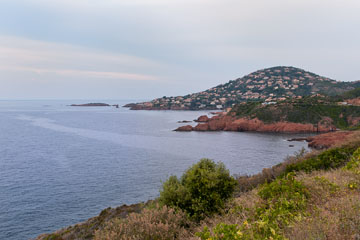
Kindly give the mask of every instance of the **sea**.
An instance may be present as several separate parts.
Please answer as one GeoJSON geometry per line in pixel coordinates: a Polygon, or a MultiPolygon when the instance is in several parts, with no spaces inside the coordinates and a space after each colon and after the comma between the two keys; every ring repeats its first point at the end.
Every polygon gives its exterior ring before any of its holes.
{"type": "Polygon", "coordinates": [[[162,182],[172,175],[181,176],[185,170],[202,158],[208,158],[218,162],[223,162],[233,175],[254,174],[283,161],[287,156],[292,155],[304,148],[308,151],[306,142],[287,142],[288,139],[305,135],[250,133],[252,132],[176,132],[172,130],[189,123],[178,123],[178,121],[195,119],[201,115],[212,115],[207,111],[132,111],[126,108],[104,107],[73,107],[68,105],[92,102],[102,102],[122,105],[134,101],[118,100],[63,100],[9,101],[1,100],[0,105],[0,239],[9,240],[31,239],[42,233],[50,232],[80,222],[97,215],[105,208],[142,202],[158,197],[162,182]]]}

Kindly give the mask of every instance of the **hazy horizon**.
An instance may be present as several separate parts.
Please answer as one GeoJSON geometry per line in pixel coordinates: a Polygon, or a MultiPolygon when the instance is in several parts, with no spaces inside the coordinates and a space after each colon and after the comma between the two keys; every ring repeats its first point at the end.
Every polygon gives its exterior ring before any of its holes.
{"type": "Polygon", "coordinates": [[[0,12],[0,99],[40,99],[151,99],[163,96],[177,96],[201,91],[243,76],[260,69],[277,66],[294,66],[338,81],[353,81],[360,80],[358,57],[360,53],[360,33],[356,30],[360,24],[360,2],[353,0],[295,0],[290,2],[283,0],[268,1],[264,0],[251,1],[179,0],[170,1],[162,0],[124,0],[120,1],[80,0],[76,1],[64,0],[47,1],[43,0],[3,0],[0,12]]]}

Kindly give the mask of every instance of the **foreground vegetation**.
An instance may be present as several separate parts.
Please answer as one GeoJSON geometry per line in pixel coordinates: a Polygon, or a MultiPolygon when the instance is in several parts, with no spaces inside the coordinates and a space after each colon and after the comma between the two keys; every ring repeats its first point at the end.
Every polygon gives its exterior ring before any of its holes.
{"type": "Polygon", "coordinates": [[[254,176],[244,176],[236,177],[238,186],[223,165],[204,159],[190,168],[180,179],[172,177],[164,183],[159,200],[140,205],[135,209],[129,208],[127,212],[121,211],[117,214],[111,209],[104,210],[99,217],[92,219],[92,222],[78,225],[62,230],[50,235],[43,235],[40,239],[96,239],[100,240],[121,239],[194,239],[209,240],[252,239],[360,239],[360,131],[349,141],[324,151],[314,151],[310,153],[300,152],[285,161],[254,176]]]}

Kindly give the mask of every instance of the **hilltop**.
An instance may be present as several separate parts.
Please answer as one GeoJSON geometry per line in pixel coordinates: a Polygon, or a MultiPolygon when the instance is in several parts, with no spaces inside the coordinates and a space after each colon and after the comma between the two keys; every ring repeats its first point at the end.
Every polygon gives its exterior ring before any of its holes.
{"type": "Polygon", "coordinates": [[[316,94],[337,95],[350,90],[360,87],[360,81],[352,82],[343,82],[320,76],[302,69],[291,67],[278,66],[257,71],[240,78],[236,79],[201,92],[190,94],[183,96],[157,98],[149,102],[135,103],[124,105],[133,110],[209,110],[222,109],[233,106],[238,103],[252,101],[266,101],[264,102],[282,101],[288,98],[299,98],[316,94]]]}

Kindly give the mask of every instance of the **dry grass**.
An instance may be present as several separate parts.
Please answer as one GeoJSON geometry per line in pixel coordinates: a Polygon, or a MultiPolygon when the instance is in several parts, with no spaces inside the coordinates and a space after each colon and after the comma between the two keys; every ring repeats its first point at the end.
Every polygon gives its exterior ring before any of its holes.
{"type": "MultiPolygon", "coordinates": [[[[254,188],[254,190],[244,193],[239,196],[228,203],[222,214],[217,215],[210,218],[207,218],[192,230],[194,232],[199,232],[203,230],[205,226],[209,227],[211,229],[220,223],[231,224],[235,224],[242,225],[245,220],[251,216],[255,214],[255,210],[257,205],[262,201],[258,194],[258,190],[254,188]]],[[[199,239],[198,237],[193,239],[199,239]]]]}
{"type": "MultiPolygon", "coordinates": [[[[308,192],[307,206],[299,218],[295,218],[295,221],[291,222],[283,228],[282,233],[289,239],[320,239],[318,240],[327,239],[355,239],[360,240],[360,171],[348,170],[344,168],[339,169],[315,171],[307,174],[299,172],[296,176],[296,180],[303,183],[308,192]]],[[[256,219],[256,206],[259,206],[262,201],[258,194],[258,187],[251,191],[240,193],[228,206],[224,213],[211,219],[207,219],[198,227],[194,231],[201,232],[206,225],[211,230],[220,223],[242,225],[246,219],[256,219]]],[[[263,179],[271,179],[277,171],[282,172],[283,167],[275,166],[270,173],[265,170],[262,173],[252,177],[259,182],[263,179]]],[[[304,157],[300,158],[287,159],[285,164],[299,161],[303,161],[304,157]]],[[[313,153],[305,156],[306,159],[317,156],[313,153]]]]}
{"type": "Polygon", "coordinates": [[[360,189],[357,187],[350,187],[355,185],[360,186],[360,175],[354,173],[343,169],[336,169],[338,170],[313,172],[312,174],[302,174],[298,176],[299,180],[304,182],[311,194],[310,203],[307,211],[308,215],[307,217],[289,227],[285,231],[285,235],[290,239],[316,239],[320,240],[341,239],[347,240],[354,239],[360,239],[360,189]]]}
{"type": "Polygon", "coordinates": [[[358,130],[359,131],[354,131],[351,137],[346,138],[342,141],[340,141],[333,146],[331,147],[335,147],[350,146],[360,146],[360,131],[358,130]]]}
{"type": "Polygon", "coordinates": [[[95,240],[112,240],[116,239],[121,240],[150,240],[154,239],[161,240],[166,240],[177,239],[188,236],[187,232],[185,228],[189,225],[189,223],[184,213],[164,206],[165,207],[150,209],[145,209],[140,213],[132,213],[125,219],[117,219],[110,221],[103,229],[95,231],[95,240]]]}
{"type": "Polygon", "coordinates": [[[342,239],[347,240],[354,239],[360,239],[360,208],[359,195],[354,194],[336,198],[330,200],[313,212],[311,216],[289,228],[286,234],[289,239],[299,240],[308,239],[328,240],[333,239],[342,239]]]}

